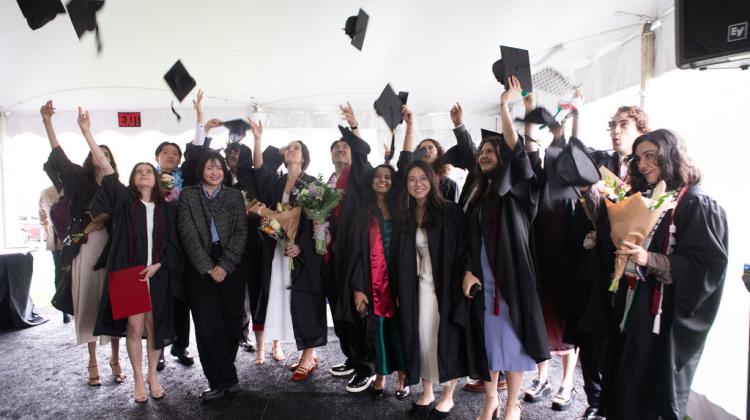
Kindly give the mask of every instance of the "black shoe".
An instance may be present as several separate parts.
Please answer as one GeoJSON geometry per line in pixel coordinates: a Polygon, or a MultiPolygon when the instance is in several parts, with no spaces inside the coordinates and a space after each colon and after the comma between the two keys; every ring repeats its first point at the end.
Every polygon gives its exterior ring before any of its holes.
{"type": "Polygon", "coordinates": [[[186,366],[190,366],[194,364],[194,360],[187,349],[183,349],[177,348],[172,347],[171,352],[173,356],[177,357],[179,363],[186,366]]]}
{"type": "Polygon", "coordinates": [[[540,400],[551,393],[551,389],[550,385],[549,380],[545,381],[544,383],[540,383],[540,381],[535,379],[532,383],[532,386],[528,389],[526,391],[523,397],[524,401],[532,403],[540,400]]]}
{"type": "Polygon", "coordinates": [[[427,417],[431,410],[431,404],[424,405],[420,405],[413,401],[411,410],[409,411],[409,415],[413,417],[427,417]]]}
{"type": "Polygon", "coordinates": [[[598,407],[594,407],[590,406],[585,410],[584,414],[577,420],[596,420],[603,419],[603,417],[599,416],[598,413],[598,407]]]}
{"type": "Polygon", "coordinates": [[[555,397],[556,401],[553,400],[551,408],[556,411],[563,411],[567,410],[570,406],[577,391],[573,388],[567,389],[561,386],[558,391],[555,397]]]}
{"type": "Polygon", "coordinates": [[[353,375],[349,382],[347,383],[346,388],[347,392],[352,393],[356,393],[361,392],[367,389],[373,381],[375,377],[374,375],[362,375],[358,373],[353,375]]]}
{"type": "Polygon", "coordinates": [[[255,352],[255,347],[253,343],[248,339],[242,339],[240,343],[240,347],[242,347],[244,351],[249,352],[255,352]]]}
{"type": "Polygon", "coordinates": [[[157,364],[157,371],[162,371],[165,367],[164,351],[162,350],[160,353],[160,355],[157,364]]]}
{"type": "Polygon", "coordinates": [[[329,369],[329,373],[334,376],[339,377],[348,376],[354,373],[354,368],[349,366],[346,362],[338,365],[334,366],[329,369]]]}
{"type": "Polygon", "coordinates": [[[239,383],[228,388],[222,389],[218,389],[208,388],[202,392],[201,397],[202,401],[209,401],[222,398],[236,393],[240,391],[239,383]]]}
{"type": "Polygon", "coordinates": [[[72,318],[72,316],[68,314],[64,313],[63,314],[63,323],[66,324],[71,322],[72,318]]]}
{"type": "Polygon", "coordinates": [[[429,419],[443,419],[448,418],[450,414],[450,410],[447,412],[443,412],[438,410],[434,407],[433,407],[426,417],[429,419]]]}
{"type": "Polygon", "coordinates": [[[410,393],[410,388],[411,387],[407,386],[403,388],[405,389],[395,391],[395,395],[398,400],[403,400],[407,398],[410,393]]]}
{"type": "Polygon", "coordinates": [[[385,392],[385,388],[377,389],[373,387],[375,386],[369,386],[369,391],[373,398],[377,399],[381,399],[385,397],[386,393],[385,392]]]}

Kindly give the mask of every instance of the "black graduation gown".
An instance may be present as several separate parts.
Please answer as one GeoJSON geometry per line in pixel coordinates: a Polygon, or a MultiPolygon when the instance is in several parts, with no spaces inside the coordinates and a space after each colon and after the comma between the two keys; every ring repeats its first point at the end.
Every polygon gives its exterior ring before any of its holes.
{"type": "MultiPolygon", "coordinates": [[[[624,310],[627,282],[621,281],[616,297],[611,327],[611,338],[605,366],[602,407],[608,419],[682,419],[685,414],[690,387],[708,333],[715,318],[721,298],[728,258],[728,228],[725,212],[716,202],[695,187],[690,187],[675,210],[676,242],[672,253],[668,256],[671,267],[672,284],[664,286],[660,334],[652,334],[654,317],[650,312],[652,293],[661,283],[644,269],[638,270],[645,279],[633,300],[632,314],[627,328],[621,334],[619,326],[624,310]]],[[[670,210],[664,217],[656,231],[649,247],[650,252],[663,253],[668,240],[670,210]]]]}
{"type": "MultiPolygon", "coordinates": [[[[295,337],[298,349],[303,349],[322,346],[327,343],[327,331],[322,271],[323,257],[315,252],[315,246],[313,236],[313,222],[302,213],[295,241],[300,248],[300,255],[293,259],[294,269],[291,273],[291,287],[292,295],[291,312],[295,337]]],[[[261,324],[265,323],[271,277],[272,263],[276,246],[276,241],[266,237],[262,246],[263,270],[259,297],[253,315],[254,323],[261,324]]],[[[259,180],[263,181],[257,186],[258,199],[270,208],[276,208],[276,204],[282,202],[287,173],[275,179],[269,178],[267,169],[260,168],[259,180]]],[[[316,179],[304,173],[297,181],[295,188],[299,188],[316,179]]],[[[296,197],[292,194],[289,202],[295,206],[296,197]]]]}
{"type": "MultiPolygon", "coordinates": [[[[437,351],[439,378],[441,383],[471,374],[467,361],[465,333],[467,323],[466,312],[461,310],[461,303],[466,300],[461,291],[462,281],[461,275],[462,259],[461,244],[463,239],[464,217],[457,205],[448,201],[443,201],[443,225],[426,228],[434,281],[440,317],[438,331],[438,347],[437,351]]],[[[418,383],[420,378],[419,305],[419,283],[416,250],[416,231],[414,227],[401,227],[394,230],[392,239],[393,261],[389,278],[394,284],[399,302],[400,321],[403,343],[407,386],[418,383]]]]}
{"type": "Polygon", "coordinates": [[[576,203],[575,210],[568,223],[568,247],[570,259],[567,289],[569,289],[564,342],[576,345],[583,345],[591,336],[604,339],[609,328],[611,316],[611,299],[608,289],[614,264],[614,256],[615,248],[610,238],[610,226],[604,199],[600,199],[594,226],[587,216],[580,202],[576,203]],[[597,237],[595,248],[585,249],[583,245],[586,235],[596,227],[597,237]]]}
{"type": "MultiPolygon", "coordinates": [[[[529,155],[524,151],[523,140],[519,140],[513,152],[503,143],[501,153],[504,162],[494,186],[493,196],[480,197],[469,209],[467,215],[467,231],[468,253],[463,271],[470,271],[484,283],[481,265],[482,239],[485,244],[488,260],[496,268],[493,273],[500,284],[500,296],[507,302],[512,324],[527,354],[538,362],[549,359],[549,347],[538,293],[537,276],[531,242],[530,230],[536,211],[538,196],[538,186],[532,167],[533,161],[539,157],[536,153],[529,155]]],[[[489,371],[484,340],[484,315],[485,307],[483,298],[474,298],[467,302],[470,324],[466,337],[470,350],[469,361],[476,364],[475,370],[485,375],[489,371]]]]}
{"type": "MultiPolygon", "coordinates": [[[[132,197],[114,174],[103,178],[102,183],[91,204],[91,213],[95,216],[102,213],[110,214],[112,225],[111,246],[107,261],[107,276],[94,334],[126,337],[127,319],[113,320],[108,288],[109,273],[138,265],[145,265],[147,261],[146,210],[141,201],[132,197]]],[[[176,207],[170,203],[159,203],[154,210],[154,219],[152,235],[152,262],[159,262],[163,265],[150,280],[150,293],[153,311],[155,335],[155,348],[161,348],[171,344],[174,339],[174,327],[173,298],[183,294],[182,277],[183,261],[177,236],[176,207]]]]}
{"type": "Polygon", "coordinates": [[[363,197],[366,189],[371,189],[372,185],[366,185],[365,180],[369,178],[373,169],[367,158],[370,151],[369,145],[360,138],[343,137],[351,149],[352,162],[348,170],[347,185],[345,193],[341,203],[338,220],[333,221],[332,231],[334,236],[333,254],[328,265],[332,265],[334,294],[336,298],[331,304],[332,317],[336,320],[342,320],[348,322],[354,322],[360,318],[354,306],[353,294],[355,290],[360,290],[352,284],[360,285],[364,274],[361,266],[357,265],[357,257],[361,256],[363,235],[367,233],[367,225],[363,226],[364,219],[362,215],[363,197]]]}

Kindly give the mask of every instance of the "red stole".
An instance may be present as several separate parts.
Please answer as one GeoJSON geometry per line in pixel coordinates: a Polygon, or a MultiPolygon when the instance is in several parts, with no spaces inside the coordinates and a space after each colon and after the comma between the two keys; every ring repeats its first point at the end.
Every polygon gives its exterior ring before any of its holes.
{"type": "Polygon", "coordinates": [[[368,225],[369,248],[370,250],[371,292],[373,301],[374,315],[386,318],[392,318],[394,315],[394,305],[391,297],[388,273],[378,218],[372,216],[368,225]]]}
{"type": "MultiPolygon", "coordinates": [[[[337,179],[335,187],[338,189],[346,190],[348,186],[348,179],[350,172],[351,164],[345,168],[337,179]]],[[[333,210],[329,218],[330,226],[329,230],[333,233],[335,224],[337,223],[340,216],[343,199],[333,210]]],[[[328,245],[326,254],[324,256],[324,264],[328,264],[332,255],[335,239],[335,235],[331,233],[331,240],[328,245]]]]}

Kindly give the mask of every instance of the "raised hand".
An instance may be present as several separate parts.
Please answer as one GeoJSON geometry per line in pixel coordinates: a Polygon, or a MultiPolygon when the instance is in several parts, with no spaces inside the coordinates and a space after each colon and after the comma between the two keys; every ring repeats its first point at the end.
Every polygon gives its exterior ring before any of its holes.
{"type": "Polygon", "coordinates": [[[385,162],[390,162],[393,156],[392,157],[392,152],[387,144],[384,143],[383,145],[384,151],[384,158],[385,162]]]}
{"type": "Polygon", "coordinates": [[[51,100],[49,100],[41,107],[40,112],[44,121],[47,122],[51,121],[51,119],[55,112],[55,109],[51,100]]]}
{"type": "Polygon", "coordinates": [[[358,126],[358,122],[355,115],[353,110],[349,102],[347,101],[346,105],[339,105],[342,115],[342,119],[346,120],[348,125],[353,128],[358,126]]]}
{"type": "Polygon", "coordinates": [[[452,121],[454,125],[454,127],[458,127],[463,124],[463,111],[461,106],[458,102],[450,108],[450,116],[452,121]]]}
{"type": "Polygon", "coordinates": [[[199,89],[195,99],[192,101],[194,106],[194,108],[197,113],[201,113],[202,112],[202,108],[201,104],[203,97],[203,93],[202,89],[199,89]]]}
{"type": "Polygon", "coordinates": [[[251,130],[255,139],[260,139],[262,136],[263,130],[262,121],[258,121],[257,123],[250,117],[248,117],[248,123],[250,124],[251,130]]]}
{"type": "Polygon", "coordinates": [[[220,120],[215,118],[213,118],[208,120],[205,124],[204,129],[207,134],[211,129],[221,126],[222,124],[223,126],[223,121],[220,120]]]}
{"type": "Polygon", "coordinates": [[[406,106],[408,105],[403,105],[402,110],[402,115],[403,119],[407,126],[407,128],[412,126],[413,124],[413,114],[411,110],[406,106]]]}
{"type": "Polygon", "coordinates": [[[534,101],[535,97],[533,93],[534,92],[529,92],[527,96],[523,98],[523,101],[526,113],[529,113],[534,107],[534,101]]]}
{"type": "Polygon", "coordinates": [[[502,92],[500,99],[501,105],[507,105],[513,100],[520,96],[521,92],[521,85],[519,81],[516,76],[512,76],[508,78],[508,84],[507,82],[508,89],[502,92]]]}
{"type": "Polygon", "coordinates": [[[78,107],[78,124],[82,131],[89,131],[91,126],[91,124],[88,111],[83,111],[81,107],[78,107]]]}

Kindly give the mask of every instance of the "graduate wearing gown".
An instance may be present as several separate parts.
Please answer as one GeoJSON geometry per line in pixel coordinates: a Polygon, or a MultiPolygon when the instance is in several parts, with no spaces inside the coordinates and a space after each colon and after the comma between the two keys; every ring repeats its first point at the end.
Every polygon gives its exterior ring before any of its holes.
{"type": "Polygon", "coordinates": [[[698,187],[700,175],[690,162],[681,140],[668,130],[657,130],[636,139],[633,146],[635,158],[630,161],[631,190],[646,194],[660,179],[666,182],[668,191],[673,191],[676,207],[665,212],[661,220],[644,241],[647,249],[625,241],[617,252],[630,257],[626,273],[632,267],[635,272],[633,293],[628,293],[629,281],[623,277],[616,293],[602,394],[602,414],[612,420],[655,419],[675,420],[684,418],[691,383],[701,356],[706,337],[715,318],[721,298],[728,257],[728,226],[724,210],[698,187]]]}
{"type": "MultiPolygon", "coordinates": [[[[314,349],[327,344],[327,333],[325,303],[322,273],[323,257],[315,252],[315,246],[313,236],[313,222],[303,215],[300,220],[294,244],[299,254],[293,256],[287,255],[289,248],[287,242],[264,239],[263,248],[263,270],[258,303],[253,316],[254,328],[261,328],[267,333],[275,336],[266,338],[286,341],[294,341],[298,350],[304,350],[302,358],[292,378],[294,381],[307,379],[317,368],[317,364],[314,349]],[[289,262],[290,257],[294,262],[294,269],[290,271],[289,262]],[[270,325],[273,331],[268,331],[270,325]]],[[[275,209],[277,203],[288,203],[294,206],[296,201],[293,191],[316,179],[303,172],[309,162],[309,153],[301,141],[294,141],[282,150],[286,167],[296,166],[300,171],[299,176],[290,192],[285,191],[289,174],[278,177],[266,170],[264,174],[258,174],[258,199],[268,207],[275,209]]]]}
{"type": "Polygon", "coordinates": [[[431,167],[422,160],[415,160],[404,169],[409,195],[400,206],[399,213],[401,219],[393,236],[392,250],[393,262],[389,279],[395,283],[398,297],[406,373],[406,385],[413,385],[423,380],[423,394],[413,405],[411,414],[420,416],[435,410],[435,416],[444,416],[453,406],[452,394],[456,384],[456,379],[470,374],[467,359],[465,335],[466,327],[466,311],[459,311],[466,299],[462,296],[460,279],[462,263],[461,245],[464,231],[463,214],[455,203],[445,200],[440,196],[431,167]],[[441,397],[433,409],[429,407],[433,399],[432,386],[434,382],[445,383],[441,397]],[[414,194],[425,194],[422,221],[418,224],[417,213],[420,209],[414,194]]]}

